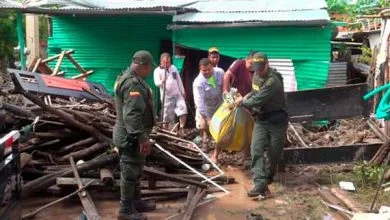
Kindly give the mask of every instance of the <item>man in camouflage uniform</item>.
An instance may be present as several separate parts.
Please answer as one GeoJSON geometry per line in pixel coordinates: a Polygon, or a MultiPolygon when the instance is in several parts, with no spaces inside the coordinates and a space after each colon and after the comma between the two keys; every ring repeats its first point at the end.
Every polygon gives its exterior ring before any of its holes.
{"type": "Polygon", "coordinates": [[[120,189],[121,187],[121,199],[118,219],[131,219],[138,220],[147,218],[141,212],[150,211],[155,209],[155,204],[147,203],[141,200],[140,187],[140,181],[146,156],[151,152],[152,146],[148,136],[155,122],[155,114],[154,110],[152,92],[145,79],[151,71],[154,64],[152,55],[147,51],[141,51],[136,52],[133,56],[131,66],[120,76],[115,84],[115,95],[117,115],[116,122],[113,133],[113,143],[118,147],[120,158],[121,180],[120,189]]]}
{"type": "Polygon", "coordinates": [[[286,106],[283,79],[280,73],[274,69],[269,67],[267,56],[259,52],[253,55],[252,67],[255,72],[252,82],[252,91],[242,100],[237,100],[237,104],[241,104],[246,107],[252,109],[254,115],[255,121],[251,145],[252,169],[253,174],[254,188],[248,194],[249,197],[264,196],[269,193],[268,184],[271,183],[276,170],[277,164],[280,159],[286,138],[288,122],[288,117],[285,110],[286,106]],[[270,164],[266,168],[264,161],[264,152],[266,148],[270,164]]]}

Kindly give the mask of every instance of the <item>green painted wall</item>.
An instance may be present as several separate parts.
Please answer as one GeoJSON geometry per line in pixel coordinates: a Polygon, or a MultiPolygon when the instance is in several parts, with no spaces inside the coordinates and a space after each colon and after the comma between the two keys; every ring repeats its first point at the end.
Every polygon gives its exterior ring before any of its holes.
{"type": "Polygon", "coordinates": [[[197,29],[182,29],[173,31],[173,41],[177,44],[192,48],[198,48],[206,51],[210,46],[217,46],[222,54],[238,58],[246,56],[250,50],[259,50],[268,54],[269,58],[289,58],[293,60],[299,90],[313,88],[320,88],[326,85],[327,78],[330,59],[330,49],[331,28],[325,27],[243,27],[239,28],[219,28],[197,29]]]}
{"type": "MultiPolygon", "coordinates": [[[[49,56],[54,55],[65,49],[73,49],[77,52],[72,56],[86,69],[96,71],[87,80],[102,83],[111,93],[115,81],[117,77],[129,64],[133,53],[137,50],[142,49],[149,50],[154,57],[157,64],[160,51],[161,40],[171,40],[171,31],[167,31],[166,26],[172,22],[172,16],[147,16],[138,15],[134,16],[96,17],[54,17],[53,22],[53,36],[48,39],[48,52],[49,56]]],[[[70,62],[64,62],[61,68],[67,72],[67,77],[77,74],[77,71],[70,62]]],[[[152,78],[152,73],[148,80],[149,84],[156,90],[152,78]]],[[[50,64],[55,66],[55,63],[50,64]]]]}

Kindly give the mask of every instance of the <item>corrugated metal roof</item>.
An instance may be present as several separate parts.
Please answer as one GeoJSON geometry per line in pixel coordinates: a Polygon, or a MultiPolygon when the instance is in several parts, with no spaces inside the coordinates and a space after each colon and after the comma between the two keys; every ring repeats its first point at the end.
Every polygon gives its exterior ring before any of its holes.
{"type": "Polygon", "coordinates": [[[0,3],[0,8],[3,9],[14,9],[23,8],[23,5],[20,3],[15,1],[7,0],[1,0],[0,3]]]}
{"type": "Polygon", "coordinates": [[[94,9],[98,8],[110,10],[127,9],[157,8],[158,7],[172,7],[172,8],[188,6],[191,4],[196,2],[196,0],[179,0],[181,1],[175,0],[132,0],[128,1],[120,0],[96,0],[92,1],[84,0],[28,0],[24,2],[25,7],[42,7],[46,5],[61,5],[70,9],[73,7],[73,9],[80,9],[84,7],[84,9],[94,9]]]}
{"type": "Polygon", "coordinates": [[[259,21],[271,23],[272,22],[301,21],[300,23],[316,21],[319,21],[323,23],[316,22],[317,24],[328,23],[330,18],[326,9],[327,7],[325,0],[244,0],[203,0],[190,5],[190,7],[196,9],[197,12],[175,15],[173,19],[174,22],[183,23],[212,23],[235,22],[252,22],[259,21]]]}
{"type": "Polygon", "coordinates": [[[194,8],[201,12],[259,12],[282,11],[289,11],[323,9],[327,8],[326,0],[200,0],[190,6],[192,8],[194,8]]]}
{"type": "Polygon", "coordinates": [[[250,12],[246,13],[228,12],[223,12],[191,13],[187,13],[179,15],[174,16],[173,22],[198,23],[211,23],[234,22],[240,22],[263,21],[268,22],[273,21],[273,22],[296,21],[321,21],[325,23],[329,22],[329,17],[328,12],[324,9],[314,9],[316,10],[293,11],[285,11],[263,12],[250,12]]]}
{"type": "Polygon", "coordinates": [[[133,0],[129,1],[117,0],[97,0],[93,1],[87,0],[26,0],[24,3],[24,11],[29,12],[36,13],[59,14],[111,14],[115,13],[130,14],[135,11],[156,11],[162,13],[169,11],[191,11],[190,5],[197,1],[193,0],[186,0],[182,1],[174,0],[133,0]],[[53,5],[59,6],[61,7],[52,7],[53,5]]]}

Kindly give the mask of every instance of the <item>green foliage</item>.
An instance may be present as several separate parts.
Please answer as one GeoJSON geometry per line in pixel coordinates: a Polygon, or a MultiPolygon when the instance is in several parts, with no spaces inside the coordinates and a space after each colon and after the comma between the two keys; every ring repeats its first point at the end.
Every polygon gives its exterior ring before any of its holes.
{"type": "Polygon", "coordinates": [[[360,63],[364,63],[365,64],[370,65],[372,57],[372,52],[370,48],[365,45],[361,47],[362,53],[362,55],[358,58],[358,62],[360,63]]]}
{"type": "Polygon", "coordinates": [[[41,15],[39,17],[39,35],[40,40],[47,40],[48,36],[48,27],[47,18],[45,16],[41,15]]]}
{"type": "Polygon", "coordinates": [[[16,18],[15,14],[9,13],[7,14],[3,14],[0,18],[0,59],[11,56],[13,53],[13,47],[17,46],[16,22],[16,18]]]}
{"type": "Polygon", "coordinates": [[[346,0],[327,0],[328,9],[330,13],[347,14],[348,14],[348,4],[346,0]]]}
{"type": "Polygon", "coordinates": [[[347,15],[352,21],[358,15],[376,14],[379,10],[390,6],[390,1],[388,0],[357,0],[355,4],[349,4],[347,0],[326,0],[328,6],[328,10],[330,14],[340,14],[347,15]]]}
{"type": "Polygon", "coordinates": [[[354,168],[353,172],[356,179],[359,187],[371,186],[375,186],[377,184],[381,177],[382,172],[388,168],[388,167],[383,168],[383,167],[378,165],[376,166],[364,163],[359,163],[354,166],[354,168]]]}

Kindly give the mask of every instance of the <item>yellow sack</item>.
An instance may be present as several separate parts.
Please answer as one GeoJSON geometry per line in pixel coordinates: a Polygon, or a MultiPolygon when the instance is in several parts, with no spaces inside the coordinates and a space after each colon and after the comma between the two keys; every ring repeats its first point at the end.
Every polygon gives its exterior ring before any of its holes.
{"type": "Polygon", "coordinates": [[[211,119],[210,127],[210,131],[211,135],[217,144],[221,145],[225,150],[232,151],[239,151],[243,148],[250,145],[254,123],[251,113],[243,107],[236,107],[229,110],[228,103],[224,102],[218,109],[211,119]]]}

